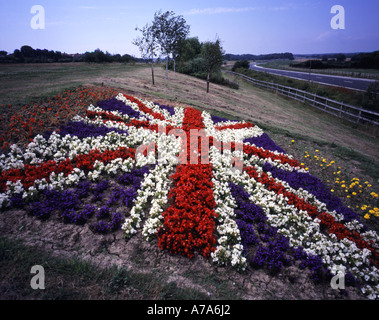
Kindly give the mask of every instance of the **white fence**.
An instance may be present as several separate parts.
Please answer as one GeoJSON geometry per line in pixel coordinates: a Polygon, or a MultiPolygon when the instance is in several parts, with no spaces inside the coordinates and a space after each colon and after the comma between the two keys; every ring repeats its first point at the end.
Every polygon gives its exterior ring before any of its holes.
{"type": "Polygon", "coordinates": [[[268,82],[254,79],[239,73],[237,73],[230,71],[225,71],[225,72],[236,75],[253,84],[263,88],[271,90],[277,93],[301,102],[306,103],[323,111],[357,124],[370,124],[375,126],[379,126],[379,113],[353,106],[337,101],[326,98],[318,95],[294,88],[281,85],[272,82],[268,82]]]}

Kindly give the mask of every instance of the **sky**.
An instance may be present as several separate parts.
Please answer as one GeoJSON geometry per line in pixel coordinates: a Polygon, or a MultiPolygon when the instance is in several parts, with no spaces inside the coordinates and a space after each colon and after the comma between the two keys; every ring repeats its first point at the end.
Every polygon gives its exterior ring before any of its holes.
{"type": "Polygon", "coordinates": [[[290,0],[200,0],[162,0],[109,0],[105,1],[89,0],[0,0],[0,49],[11,53],[25,44],[37,49],[45,49],[70,53],[82,53],[99,48],[112,54],[130,54],[140,58],[139,49],[131,42],[141,34],[135,29],[153,21],[154,13],[158,11],[172,11],[177,15],[182,15],[190,27],[190,37],[198,37],[200,41],[214,41],[218,36],[226,53],[241,54],[262,54],[288,52],[296,54],[369,52],[379,50],[379,0],[302,0],[298,1],[290,0]],[[340,5],[344,10],[330,12],[334,5],[340,5]],[[31,10],[35,5],[39,5],[43,10],[31,10]]]}

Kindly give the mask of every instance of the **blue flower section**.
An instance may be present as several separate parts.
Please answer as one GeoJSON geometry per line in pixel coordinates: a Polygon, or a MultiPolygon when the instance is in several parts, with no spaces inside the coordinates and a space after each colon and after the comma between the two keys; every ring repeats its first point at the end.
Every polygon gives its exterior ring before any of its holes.
{"type": "Polygon", "coordinates": [[[289,239],[278,233],[276,228],[270,226],[262,208],[249,200],[249,194],[240,186],[229,182],[231,193],[236,202],[237,207],[235,210],[236,216],[236,220],[240,233],[245,256],[252,267],[259,268],[265,267],[271,272],[276,273],[283,269],[283,267],[297,263],[301,269],[307,268],[310,272],[311,278],[317,282],[330,278],[330,273],[323,263],[321,257],[307,254],[301,247],[295,248],[291,248],[289,244],[289,239]]]}
{"type": "Polygon", "coordinates": [[[87,137],[91,137],[104,136],[108,133],[111,132],[115,132],[121,134],[128,134],[128,132],[124,130],[120,130],[116,128],[101,127],[89,124],[87,124],[80,122],[69,122],[66,126],[62,127],[59,133],[62,136],[69,134],[73,136],[77,136],[80,140],[87,137]]]}
{"type": "Polygon", "coordinates": [[[175,108],[173,107],[171,107],[167,105],[162,105],[156,102],[154,102],[154,104],[160,107],[160,108],[169,112],[172,117],[175,113],[175,108]]]}
{"type": "MultiPolygon", "coordinates": [[[[122,206],[130,207],[132,206],[141,186],[144,176],[150,172],[149,166],[139,168],[133,168],[130,172],[120,175],[117,180],[120,185],[115,186],[108,180],[104,180],[96,183],[85,180],[81,181],[75,188],[61,191],[52,189],[44,189],[38,201],[31,202],[27,209],[29,214],[34,216],[42,220],[46,220],[56,213],[66,223],[82,225],[89,221],[93,217],[97,220],[90,227],[94,232],[103,233],[119,230],[124,220],[124,215],[116,209],[122,206]],[[100,201],[104,204],[98,209],[99,205],[95,204],[100,201]],[[91,203],[83,205],[86,199],[91,203]]],[[[14,204],[23,204],[20,197],[18,196],[13,199],[14,204]]]]}
{"type": "MultiPolygon", "coordinates": [[[[81,139],[89,137],[93,137],[104,136],[110,132],[115,132],[121,134],[125,134],[129,135],[127,131],[114,128],[103,127],[90,124],[86,124],[82,122],[76,122],[72,121],[67,123],[67,124],[60,127],[59,135],[64,136],[70,134],[71,136],[75,136],[81,139]]],[[[49,139],[50,135],[51,135],[52,131],[48,131],[43,135],[45,139],[49,139]]]]}
{"type": "Polygon", "coordinates": [[[264,132],[261,136],[249,138],[243,140],[244,143],[248,143],[256,145],[258,147],[259,147],[272,151],[278,151],[278,152],[286,154],[286,151],[274,143],[269,136],[265,133],[264,132]]]}
{"type": "Polygon", "coordinates": [[[299,172],[295,170],[293,171],[288,171],[278,168],[274,166],[267,162],[263,167],[264,172],[271,172],[273,177],[284,181],[288,183],[292,188],[297,189],[301,188],[307,191],[312,194],[320,201],[326,204],[328,210],[332,211],[334,210],[339,213],[343,215],[345,222],[348,222],[352,220],[356,220],[360,222],[359,216],[351,209],[343,205],[341,201],[338,197],[332,195],[328,188],[317,178],[309,174],[310,173],[299,172]]]}
{"type": "Polygon", "coordinates": [[[215,115],[211,115],[211,118],[214,124],[216,124],[222,122],[230,121],[234,122],[238,122],[240,120],[232,120],[221,117],[215,115]]]}
{"type": "Polygon", "coordinates": [[[123,102],[115,98],[111,98],[111,99],[101,101],[97,103],[97,106],[104,110],[109,112],[113,111],[117,111],[124,115],[128,115],[129,117],[138,119],[142,118],[142,120],[146,120],[146,117],[142,115],[137,111],[132,108],[132,107],[127,105],[123,102]]]}

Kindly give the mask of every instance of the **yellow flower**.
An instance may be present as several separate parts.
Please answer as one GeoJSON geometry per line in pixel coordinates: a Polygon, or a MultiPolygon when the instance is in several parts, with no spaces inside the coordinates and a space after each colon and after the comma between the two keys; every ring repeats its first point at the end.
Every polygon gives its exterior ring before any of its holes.
{"type": "Polygon", "coordinates": [[[334,192],[334,189],[331,189],[331,192],[334,192]]]}
{"type": "Polygon", "coordinates": [[[358,194],[355,192],[353,192],[352,195],[354,195],[354,196],[358,194]]]}
{"type": "Polygon", "coordinates": [[[315,150],[315,152],[319,152],[319,150],[315,150]]]}
{"type": "Polygon", "coordinates": [[[296,141],[294,140],[290,141],[293,143],[296,141]]]}
{"type": "Polygon", "coordinates": [[[370,219],[370,216],[371,215],[367,214],[363,217],[366,219],[370,219]]]}

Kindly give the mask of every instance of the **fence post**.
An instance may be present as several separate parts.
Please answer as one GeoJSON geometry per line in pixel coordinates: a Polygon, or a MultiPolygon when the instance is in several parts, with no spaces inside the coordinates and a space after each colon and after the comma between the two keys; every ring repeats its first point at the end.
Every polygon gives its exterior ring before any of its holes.
{"type": "Polygon", "coordinates": [[[360,109],[359,111],[356,123],[359,124],[359,123],[361,116],[362,112],[360,109]]]}

